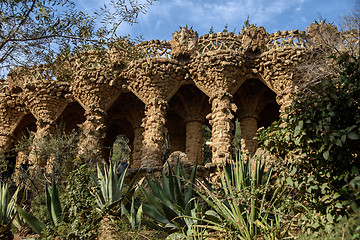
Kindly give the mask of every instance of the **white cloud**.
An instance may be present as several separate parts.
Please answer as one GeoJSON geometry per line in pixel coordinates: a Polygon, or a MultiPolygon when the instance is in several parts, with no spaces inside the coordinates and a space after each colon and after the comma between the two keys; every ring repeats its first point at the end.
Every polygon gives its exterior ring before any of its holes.
{"type": "MultiPolygon", "coordinates": [[[[259,26],[264,26],[270,32],[280,30],[301,28],[305,29],[305,25],[309,25],[313,18],[313,12],[334,9],[330,11],[339,11],[339,7],[333,4],[339,0],[321,0],[317,1],[303,0],[279,0],[275,1],[263,0],[160,0],[150,7],[147,14],[138,16],[138,23],[131,27],[125,24],[119,28],[121,33],[143,34],[145,39],[157,38],[164,39],[171,39],[171,33],[179,29],[177,27],[186,25],[194,27],[201,35],[207,32],[212,25],[215,31],[221,31],[227,23],[230,31],[236,28],[238,32],[249,15],[251,23],[255,23],[259,26]]],[[[86,6],[101,6],[104,2],[108,2],[111,0],[77,0],[86,6]]]]}
{"type": "Polygon", "coordinates": [[[250,16],[250,20],[261,26],[270,20],[285,12],[286,10],[300,8],[302,4],[305,0],[280,0],[276,1],[260,0],[226,0],[221,2],[217,1],[202,1],[180,0],[169,0],[167,1],[161,1],[151,8],[148,14],[141,20],[152,21],[154,17],[161,17],[173,22],[176,18],[180,18],[184,21],[188,21],[190,25],[194,23],[199,26],[208,28],[219,23],[223,25],[227,23],[230,25],[235,24],[241,25],[248,15],[250,16]]]}

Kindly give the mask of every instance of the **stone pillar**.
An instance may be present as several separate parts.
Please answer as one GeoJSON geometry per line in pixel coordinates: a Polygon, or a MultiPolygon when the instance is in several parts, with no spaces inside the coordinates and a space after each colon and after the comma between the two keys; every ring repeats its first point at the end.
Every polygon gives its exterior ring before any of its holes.
{"type": "Polygon", "coordinates": [[[36,123],[36,127],[37,129],[35,135],[34,133],[34,137],[31,151],[30,151],[28,159],[30,164],[32,164],[35,168],[39,167],[42,168],[46,166],[48,160],[46,156],[42,156],[41,154],[44,149],[42,149],[43,147],[44,141],[46,141],[45,137],[48,136],[53,133],[54,129],[54,127],[53,122],[45,121],[41,119],[38,119],[36,123]]]}
{"type": "Polygon", "coordinates": [[[144,139],[143,135],[144,129],[140,126],[136,126],[138,127],[134,127],[134,137],[132,149],[131,162],[131,168],[140,168],[141,166],[141,157],[142,143],[144,139]]]}
{"type": "Polygon", "coordinates": [[[258,128],[258,116],[254,114],[250,115],[248,115],[240,117],[241,134],[242,142],[242,143],[241,147],[243,152],[247,152],[251,154],[252,155],[254,154],[258,146],[257,142],[258,141],[253,139],[256,135],[258,128]]]}
{"type": "Polygon", "coordinates": [[[166,119],[165,119],[167,104],[167,102],[161,99],[153,98],[150,102],[146,104],[145,109],[145,116],[143,119],[142,127],[144,128],[143,134],[144,138],[142,147],[141,160],[141,168],[150,168],[162,165],[161,158],[162,151],[161,151],[163,140],[163,135],[165,123],[166,119]]]}
{"type": "Polygon", "coordinates": [[[231,100],[232,96],[225,92],[221,92],[210,99],[212,106],[212,113],[207,116],[212,127],[212,134],[210,146],[211,145],[213,162],[222,162],[231,159],[232,137],[233,138],[232,134],[233,126],[232,120],[234,117],[231,111],[232,107],[231,100]]]}
{"type": "Polygon", "coordinates": [[[106,117],[106,112],[98,107],[94,109],[88,110],[85,113],[86,121],[81,125],[82,135],[79,140],[79,154],[93,163],[96,163],[105,160],[103,156],[104,150],[105,152],[104,145],[104,141],[106,133],[106,127],[105,123],[106,117]]]}
{"type": "Polygon", "coordinates": [[[12,138],[10,134],[6,133],[0,133],[0,153],[4,152],[8,150],[12,143],[12,138]]]}
{"type": "Polygon", "coordinates": [[[202,127],[204,123],[203,121],[203,117],[199,116],[190,116],[185,119],[186,127],[186,153],[188,158],[190,162],[190,164],[194,165],[197,157],[198,159],[198,165],[202,165],[203,161],[203,151],[202,153],[203,144],[202,127]]]}
{"type": "Polygon", "coordinates": [[[280,107],[280,113],[285,113],[285,109],[290,106],[292,101],[290,97],[291,95],[291,91],[288,89],[285,90],[279,93],[276,97],[276,101],[280,107]]]}

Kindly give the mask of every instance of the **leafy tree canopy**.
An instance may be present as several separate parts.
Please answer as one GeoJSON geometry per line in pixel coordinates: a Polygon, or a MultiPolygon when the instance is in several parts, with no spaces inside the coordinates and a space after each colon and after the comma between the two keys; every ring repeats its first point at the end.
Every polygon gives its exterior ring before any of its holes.
{"type": "Polygon", "coordinates": [[[145,13],[147,8],[156,0],[136,1],[138,0],[114,0],[110,2],[110,7],[105,5],[101,8],[91,15],[78,9],[75,3],[69,0],[1,0],[0,5],[0,75],[4,76],[11,67],[18,66],[31,66],[35,64],[51,62],[58,53],[69,51],[86,44],[103,44],[117,38],[116,31],[121,23],[127,23],[131,24],[135,23],[139,14],[145,13]]]}

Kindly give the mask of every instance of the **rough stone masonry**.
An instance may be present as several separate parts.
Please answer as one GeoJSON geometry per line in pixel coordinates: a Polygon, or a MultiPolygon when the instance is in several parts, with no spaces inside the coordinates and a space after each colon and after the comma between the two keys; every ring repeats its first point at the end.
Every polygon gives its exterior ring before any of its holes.
{"type": "MultiPolygon", "coordinates": [[[[16,144],[23,132],[27,129],[35,132],[33,148],[36,148],[37,140],[52,132],[56,124],[63,122],[68,130],[76,128],[82,132],[79,142],[79,154],[90,156],[107,162],[109,158],[109,150],[118,134],[125,134],[130,141],[132,153],[130,163],[132,168],[151,168],[161,166],[161,152],[165,132],[170,136],[171,150],[185,152],[191,165],[197,157],[202,165],[203,157],[203,146],[202,127],[207,124],[213,133],[211,139],[207,144],[211,147],[213,162],[220,162],[230,158],[235,119],[240,120],[242,131],[242,148],[252,154],[258,146],[253,138],[260,126],[267,126],[274,121],[290,102],[290,96],[296,92],[300,82],[306,81],[296,67],[305,60],[313,57],[316,49],[324,47],[319,29],[324,29],[338,40],[340,49],[344,42],[358,41],[357,35],[351,32],[340,33],[330,24],[313,24],[305,31],[285,31],[268,34],[263,27],[252,26],[245,28],[238,34],[223,32],[200,36],[192,29],[183,28],[174,33],[171,41],[150,40],[136,45],[140,53],[138,58],[125,64],[123,60],[125,55],[116,49],[108,49],[106,53],[108,57],[99,59],[96,50],[90,50],[74,56],[72,60],[62,62],[62,66],[66,71],[61,76],[42,65],[36,66],[26,71],[15,69],[9,74],[6,84],[0,91],[0,151],[6,151],[16,144]]],[[[46,159],[35,163],[44,166],[48,164],[46,159]]],[[[29,160],[33,159],[30,151],[29,160]]]]}

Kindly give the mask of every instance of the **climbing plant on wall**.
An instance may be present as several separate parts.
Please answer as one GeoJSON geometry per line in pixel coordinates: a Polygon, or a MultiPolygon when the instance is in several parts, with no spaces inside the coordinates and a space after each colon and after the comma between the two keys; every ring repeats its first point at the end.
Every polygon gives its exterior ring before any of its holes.
{"type": "Polygon", "coordinates": [[[359,206],[360,202],[360,177],[359,173],[360,165],[360,103],[357,99],[360,99],[360,62],[358,58],[349,55],[333,56],[337,61],[341,70],[337,76],[310,87],[296,98],[283,117],[277,122],[259,133],[258,138],[260,144],[274,154],[283,157],[293,156],[294,162],[294,175],[287,181],[292,185],[297,184],[301,194],[302,200],[306,202],[307,208],[313,214],[320,214],[319,221],[305,219],[307,224],[313,223],[317,227],[330,223],[334,223],[359,206]]]}

